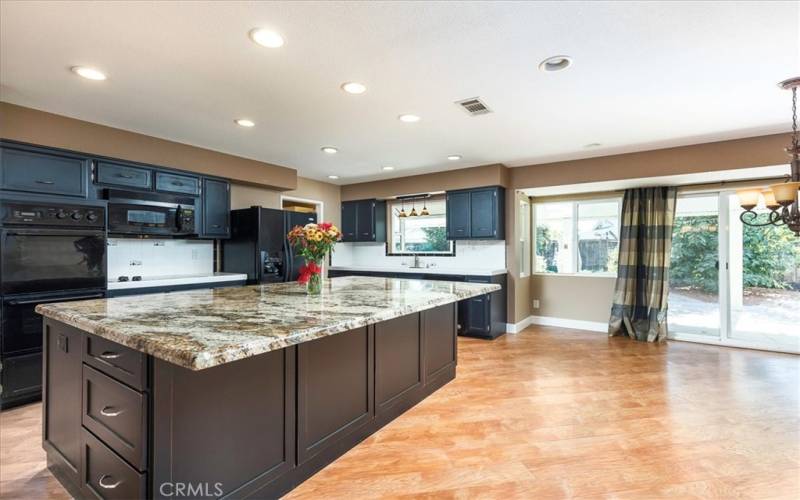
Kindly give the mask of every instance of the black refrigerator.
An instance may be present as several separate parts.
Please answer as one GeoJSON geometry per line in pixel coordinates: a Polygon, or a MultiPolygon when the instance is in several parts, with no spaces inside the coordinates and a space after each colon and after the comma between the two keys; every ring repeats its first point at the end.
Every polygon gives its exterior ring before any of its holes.
{"type": "Polygon", "coordinates": [[[254,206],[249,208],[231,211],[231,238],[223,242],[223,271],[247,274],[247,284],[271,283],[297,280],[300,268],[303,264],[303,259],[295,254],[286,237],[287,233],[294,227],[317,222],[316,213],[306,213],[265,208],[254,206]]]}

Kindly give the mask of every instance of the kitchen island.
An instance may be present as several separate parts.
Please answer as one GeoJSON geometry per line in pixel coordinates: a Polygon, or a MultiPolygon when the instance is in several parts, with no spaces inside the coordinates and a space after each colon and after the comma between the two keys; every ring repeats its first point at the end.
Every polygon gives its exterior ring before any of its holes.
{"type": "Polygon", "coordinates": [[[456,376],[456,302],[499,289],[493,284],[359,277],[327,279],[321,296],[308,296],[296,282],[39,305],[36,311],[45,316],[43,442],[51,472],[77,498],[145,498],[188,497],[273,498],[284,494],[456,376]]]}

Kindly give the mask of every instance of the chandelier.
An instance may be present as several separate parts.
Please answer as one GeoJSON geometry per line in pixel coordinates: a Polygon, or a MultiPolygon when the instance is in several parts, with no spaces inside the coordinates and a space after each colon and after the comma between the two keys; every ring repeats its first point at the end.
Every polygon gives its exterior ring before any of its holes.
{"type": "Polygon", "coordinates": [[[800,76],[780,82],[779,87],[792,90],[792,143],[786,150],[791,159],[790,163],[791,173],[783,183],[774,184],[763,190],[751,189],[737,191],[740,205],[744,210],[740,215],[740,219],[745,225],[757,227],[770,225],[787,227],[800,238],[800,138],[798,133],[797,116],[797,90],[800,85],[800,76]],[[769,211],[766,220],[760,219],[754,209],[759,203],[762,198],[769,211]]]}

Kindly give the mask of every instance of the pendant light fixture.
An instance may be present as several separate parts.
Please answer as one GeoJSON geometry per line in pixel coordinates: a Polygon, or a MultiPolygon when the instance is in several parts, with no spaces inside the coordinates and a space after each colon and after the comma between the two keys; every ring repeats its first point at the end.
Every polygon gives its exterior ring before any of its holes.
{"type": "Polygon", "coordinates": [[[412,209],[409,215],[411,217],[417,217],[418,215],[418,214],[415,209],[415,203],[413,199],[412,201],[412,209]]]}
{"type": "Polygon", "coordinates": [[[407,214],[405,213],[404,206],[404,201],[402,201],[400,213],[399,211],[398,216],[399,218],[403,218],[407,217],[407,214]]]}
{"type": "Polygon", "coordinates": [[[790,157],[790,174],[785,182],[771,185],[765,189],[750,189],[738,191],[739,204],[744,209],[739,218],[746,225],[755,227],[772,225],[777,226],[786,226],[800,238],[800,134],[797,122],[797,90],[800,85],[800,76],[783,81],[778,85],[782,88],[792,91],[792,143],[786,150],[790,157]],[[757,213],[754,209],[762,198],[766,207],[770,210],[765,221],[759,222],[757,213]]]}
{"type": "Polygon", "coordinates": [[[420,213],[420,216],[429,216],[430,214],[426,206],[426,202],[423,203],[423,208],[420,213]]]}

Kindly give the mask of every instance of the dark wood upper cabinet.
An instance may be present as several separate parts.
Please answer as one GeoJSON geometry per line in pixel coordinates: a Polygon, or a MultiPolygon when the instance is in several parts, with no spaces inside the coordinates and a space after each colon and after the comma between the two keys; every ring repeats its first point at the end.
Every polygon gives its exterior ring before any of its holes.
{"type": "Polygon", "coordinates": [[[202,221],[201,236],[212,238],[230,238],[230,184],[226,181],[208,178],[203,178],[202,183],[203,187],[202,194],[202,221]]]}
{"type": "Polygon", "coordinates": [[[96,162],[95,167],[95,182],[99,184],[129,188],[151,190],[153,186],[153,170],[138,166],[122,163],[101,160],[96,162]]]}
{"type": "Polygon", "coordinates": [[[505,200],[505,190],[501,186],[488,187],[454,191],[450,191],[446,193],[447,207],[447,233],[448,239],[455,240],[480,239],[492,239],[501,240],[505,238],[504,230],[505,220],[504,216],[505,200]]]}
{"type": "Polygon", "coordinates": [[[155,188],[158,191],[196,196],[200,194],[200,179],[194,176],[164,172],[156,172],[155,179],[155,188]]]}
{"type": "Polygon", "coordinates": [[[357,202],[342,202],[341,207],[341,221],[342,241],[349,242],[358,241],[357,236],[357,210],[358,206],[357,202]]]}
{"type": "Polygon", "coordinates": [[[447,194],[446,203],[446,219],[447,237],[452,240],[459,239],[466,239],[470,238],[470,218],[471,214],[470,205],[470,196],[469,192],[455,192],[447,194]]]}
{"type": "Polygon", "coordinates": [[[346,201],[341,203],[341,223],[344,242],[386,242],[386,202],[382,200],[368,199],[369,200],[346,201]]]}
{"type": "Polygon", "coordinates": [[[29,192],[52,195],[62,195],[86,198],[88,191],[88,182],[90,166],[90,159],[86,156],[30,146],[21,146],[3,144],[0,148],[0,190],[29,192]]]}

